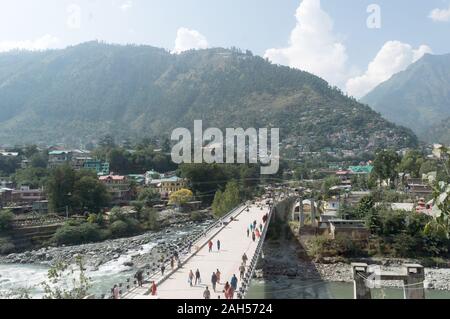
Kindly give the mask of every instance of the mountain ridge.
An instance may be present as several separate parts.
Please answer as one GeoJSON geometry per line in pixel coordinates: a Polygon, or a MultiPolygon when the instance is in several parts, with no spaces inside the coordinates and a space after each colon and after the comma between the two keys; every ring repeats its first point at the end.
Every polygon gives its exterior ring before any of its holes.
{"type": "Polygon", "coordinates": [[[450,117],[450,54],[438,55],[426,54],[420,59],[405,70],[394,75],[388,80],[382,83],[361,99],[361,102],[369,105],[375,110],[379,112],[387,119],[396,123],[410,128],[424,140],[428,142],[437,142],[444,138],[430,134],[430,130],[435,130],[434,126],[439,125],[443,118],[450,117]]]}
{"type": "Polygon", "coordinates": [[[237,49],[227,49],[219,48],[190,51],[175,55],[165,50],[149,46],[113,45],[95,42],[89,42],[65,49],[40,52],[14,52],[0,54],[0,144],[37,142],[54,143],[58,142],[75,143],[96,140],[102,135],[112,134],[119,138],[138,138],[146,136],[170,136],[170,130],[179,127],[192,127],[194,119],[203,119],[206,125],[222,128],[231,127],[281,127],[283,137],[316,148],[334,146],[362,147],[406,146],[417,144],[415,136],[407,129],[389,123],[368,107],[344,95],[321,78],[300,70],[272,64],[248,51],[244,53],[237,49]]]}

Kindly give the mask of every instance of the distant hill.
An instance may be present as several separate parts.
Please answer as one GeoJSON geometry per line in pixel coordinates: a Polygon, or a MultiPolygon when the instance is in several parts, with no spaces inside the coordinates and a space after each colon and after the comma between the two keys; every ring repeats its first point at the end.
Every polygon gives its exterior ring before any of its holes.
{"type": "Polygon", "coordinates": [[[448,130],[439,135],[439,126],[444,118],[450,117],[450,54],[444,55],[432,55],[428,54],[412,65],[406,70],[395,75],[389,80],[381,84],[366,96],[362,100],[389,120],[412,129],[422,139],[429,142],[437,142],[443,139],[449,140],[448,134],[448,130]],[[433,135],[430,135],[429,131],[434,131],[433,135]]]}
{"type": "Polygon", "coordinates": [[[436,123],[437,124],[433,126],[428,129],[427,134],[429,140],[432,141],[442,143],[448,145],[450,145],[450,117],[436,123]]]}
{"type": "Polygon", "coordinates": [[[39,52],[16,52],[0,54],[0,144],[39,142],[52,143],[62,142],[75,144],[96,141],[105,134],[113,134],[117,139],[149,136],[170,137],[171,130],[178,127],[192,127],[194,119],[203,119],[206,125],[222,128],[231,127],[280,127],[282,136],[293,142],[317,148],[338,146],[347,149],[358,148],[362,150],[386,146],[408,146],[417,144],[416,136],[409,130],[390,123],[368,107],[341,94],[339,90],[330,87],[327,82],[311,74],[286,67],[274,65],[250,52],[243,53],[238,50],[214,49],[191,51],[178,55],[173,55],[162,49],[146,46],[121,46],[90,42],[62,50],[39,52]]]}

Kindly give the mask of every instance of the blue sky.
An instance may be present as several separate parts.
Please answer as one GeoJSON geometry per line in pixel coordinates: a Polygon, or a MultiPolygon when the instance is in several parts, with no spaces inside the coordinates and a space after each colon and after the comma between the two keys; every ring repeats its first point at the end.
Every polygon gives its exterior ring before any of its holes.
{"type": "Polygon", "coordinates": [[[234,46],[250,50],[259,55],[268,57],[275,63],[285,64],[315,73],[356,96],[361,96],[374,85],[408,66],[425,53],[441,54],[450,52],[450,0],[235,0],[32,0],[0,0],[0,52],[14,48],[33,49],[57,48],[96,39],[114,43],[131,43],[148,44],[180,52],[190,48],[217,47],[229,47],[234,46]],[[371,3],[380,7],[381,27],[373,29],[367,27],[366,21],[370,14],[366,10],[371,3]],[[398,65],[386,67],[386,62],[400,55],[398,65]],[[321,43],[316,43],[315,39],[320,39],[321,43]],[[380,53],[379,60],[374,58],[380,53]],[[368,66],[373,61],[373,68],[368,66]]]}

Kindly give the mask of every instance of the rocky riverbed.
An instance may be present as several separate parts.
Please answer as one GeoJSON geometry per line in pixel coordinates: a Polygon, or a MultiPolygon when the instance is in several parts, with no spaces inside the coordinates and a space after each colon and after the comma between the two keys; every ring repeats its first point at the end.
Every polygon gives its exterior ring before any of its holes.
{"type": "MultiPolygon", "coordinates": [[[[305,280],[322,280],[328,282],[344,282],[349,283],[353,281],[352,269],[350,263],[340,262],[334,259],[327,259],[320,263],[312,261],[298,254],[298,248],[294,245],[288,245],[284,247],[266,245],[264,251],[265,258],[260,263],[256,275],[259,278],[263,278],[270,279],[279,276],[285,276],[305,280]]],[[[450,290],[450,268],[425,268],[425,280],[424,284],[427,289],[446,290],[450,290]]],[[[372,270],[380,269],[384,272],[404,273],[403,265],[407,263],[418,263],[414,260],[379,258],[372,258],[370,259],[363,259],[353,260],[353,262],[363,262],[368,264],[372,270]]],[[[384,287],[402,287],[403,283],[396,281],[383,281],[379,283],[384,287]]]]}
{"type": "Polygon", "coordinates": [[[149,260],[153,263],[157,262],[163,257],[172,253],[184,244],[188,238],[200,232],[213,221],[206,222],[198,223],[190,222],[181,224],[175,224],[158,232],[149,232],[135,237],[111,240],[97,243],[87,244],[74,246],[46,247],[36,250],[4,256],[0,256],[0,264],[33,264],[38,265],[51,266],[60,261],[69,264],[73,264],[78,256],[82,256],[87,268],[95,269],[112,260],[117,260],[124,255],[134,252],[131,256],[133,260],[125,262],[126,266],[138,268],[148,266],[149,260]]]}

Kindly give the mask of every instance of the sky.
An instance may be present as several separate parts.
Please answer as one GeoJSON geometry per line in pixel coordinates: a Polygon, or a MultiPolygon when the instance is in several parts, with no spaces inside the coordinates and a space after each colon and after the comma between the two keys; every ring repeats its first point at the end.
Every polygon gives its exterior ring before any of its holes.
{"type": "Polygon", "coordinates": [[[0,0],[0,53],[15,49],[38,50],[64,47],[94,40],[123,44],[146,44],[167,49],[176,54],[191,49],[201,49],[211,47],[238,47],[244,50],[248,49],[274,63],[286,65],[316,74],[349,94],[358,98],[363,96],[380,83],[387,80],[394,74],[403,70],[427,53],[440,54],[450,53],[450,0],[192,0],[0,0]]]}

